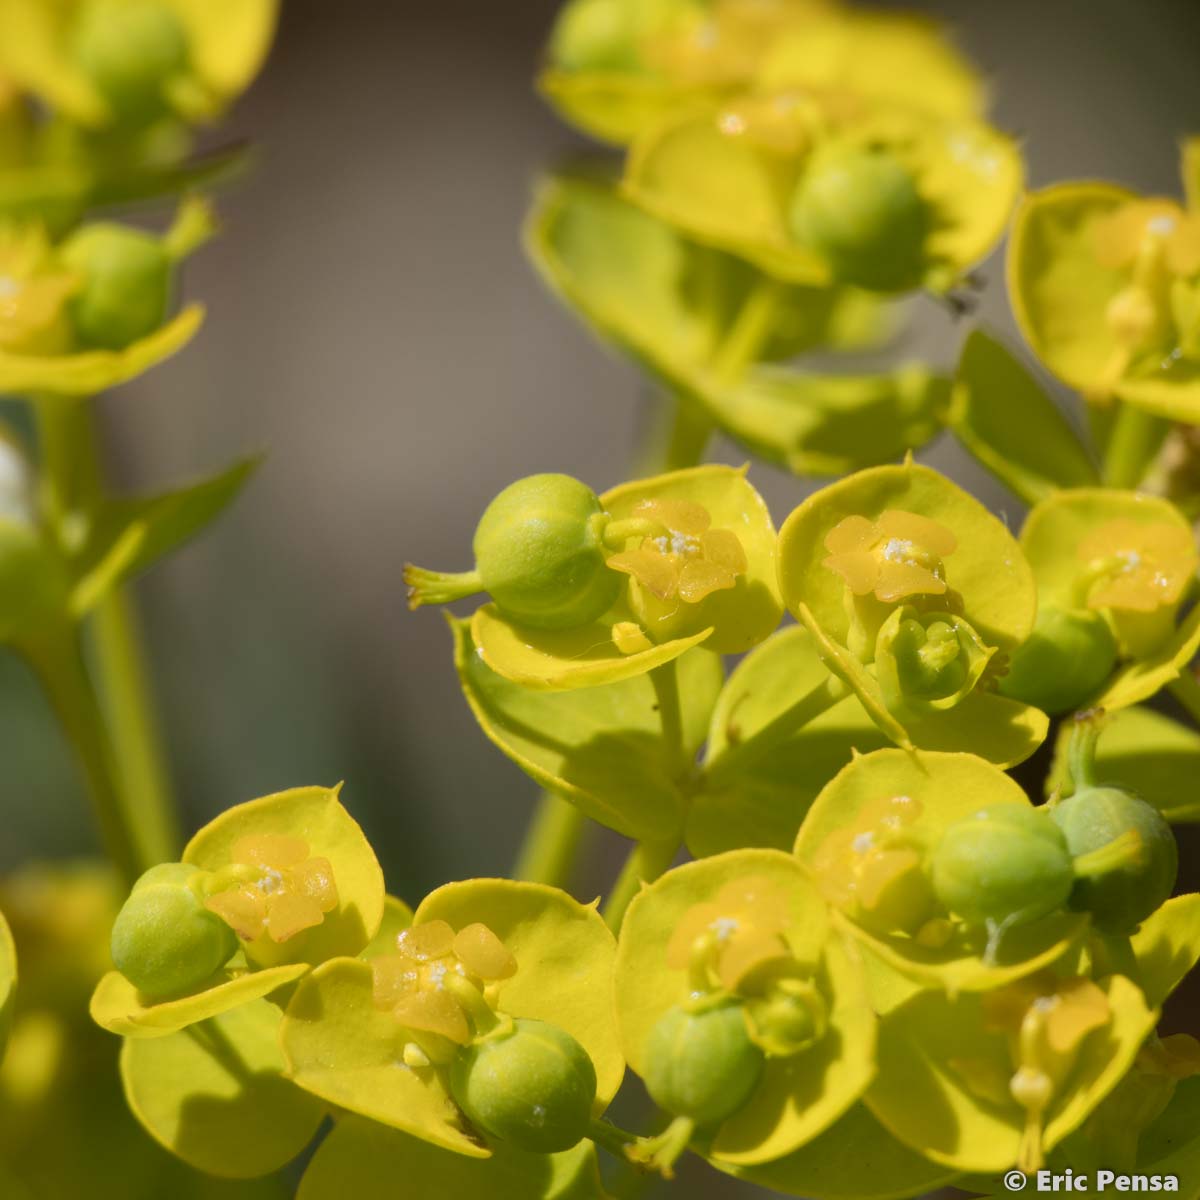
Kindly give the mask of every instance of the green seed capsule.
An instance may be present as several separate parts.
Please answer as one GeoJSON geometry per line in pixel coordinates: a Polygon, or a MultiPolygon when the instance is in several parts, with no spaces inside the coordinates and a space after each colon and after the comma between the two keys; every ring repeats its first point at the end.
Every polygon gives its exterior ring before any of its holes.
{"type": "Polygon", "coordinates": [[[109,104],[115,117],[125,124],[145,125],[167,113],[166,87],[186,71],[189,56],[187,34],[178,16],[168,6],[153,0],[84,0],[78,11],[72,34],[73,58],[109,104]]]}
{"type": "Polygon", "coordinates": [[[115,968],[149,998],[160,999],[193,991],[202,985],[233,956],[239,946],[235,933],[222,919],[206,909],[198,893],[190,885],[200,869],[181,863],[166,863],[150,869],[139,878],[117,916],[111,936],[111,953],[115,968]]]}
{"type": "Polygon", "coordinates": [[[999,689],[1002,694],[1035,706],[1052,715],[1075,711],[1084,705],[1101,688],[1115,667],[1118,653],[1116,641],[1108,624],[1100,613],[1086,610],[1065,610],[1044,606],[1039,608],[1033,632],[1012,657],[1007,674],[1000,679],[999,689]]]}
{"type": "Polygon", "coordinates": [[[934,890],[939,902],[949,911],[971,924],[1019,924],[1043,918],[1066,904],[1074,882],[1071,856],[1060,828],[1041,811],[1015,804],[991,806],[947,828],[931,855],[930,868],[934,890]]]}
{"type": "Polygon", "coordinates": [[[901,291],[920,283],[923,248],[928,227],[928,212],[910,172],[888,152],[874,149],[840,148],[818,152],[806,168],[791,202],[789,220],[794,237],[823,255],[841,281],[880,291],[901,291]]]}
{"type": "Polygon", "coordinates": [[[569,1034],[551,1024],[532,1019],[516,1019],[510,1028],[487,1036],[464,1048],[449,1068],[450,1094],[469,1119],[482,1130],[520,1149],[535,1153],[557,1153],[576,1145],[587,1132],[591,1119],[597,1084],[594,1065],[584,1048],[569,1034]]]}
{"type": "Polygon", "coordinates": [[[79,272],[83,280],[81,289],[69,302],[69,310],[78,341],[84,346],[115,350],[123,349],[161,326],[167,314],[173,282],[173,262],[162,243],[151,235],[112,223],[98,223],[82,227],[66,241],[59,252],[64,265],[79,272]]]}
{"type": "Polygon", "coordinates": [[[1170,826],[1151,804],[1117,787],[1101,786],[1082,789],[1050,810],[1055,823],[1063,831],[1070,853],[1077,858],[1102,850],[1124,835],[1134,831],[1140,840],[1137,852],[1125,861],[1077,879],[1069,900],[1071,908],[1090,913],[1095,925],[1106,932],[1128,933],[1158,908],[1170,896],[1176,881],[1178,866],[1178,847],[1170,826]]]}
{"type": "Polygon", "coordinates": [[[691,1120],[701,1127],[719,1124],[739,1110],[755,1091],[763,1071],[764,1053],[751,1039],[745,1016],[739,1003],[729,1002],[694,1012],[677,1005],[662,1016],[651,1032],[646,1047],[644,1081],[652,1098],[665,1111],[691,1120]]]}
{"type": "Polygon", "coordinates": [[[606,566],[602,532],[607,520],[596,495],[582,483],[564,474],[545,474],[526,477],[505,488],[488,507],[478,525],[473,544],[477,570],[483,587],[506,617],[535,628],[556,629],[579,627],[599,618],[617,600],[623,577],[606,566]]]}

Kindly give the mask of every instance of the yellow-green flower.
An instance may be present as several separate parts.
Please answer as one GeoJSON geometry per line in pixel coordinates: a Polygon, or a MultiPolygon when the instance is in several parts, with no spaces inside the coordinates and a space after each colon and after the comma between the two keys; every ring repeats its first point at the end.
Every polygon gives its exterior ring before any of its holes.
{"type": "Polygon", "coordinates": [[[768,1162],[787,1155],[834,1123],[861,1095],[872,1075],[874,1022],[858,957],[830,928],[825,905],[795,858],[776,850],[743,850],[715,856],[672,870],[634,898],[622,926],[616,972],[617,1011],[625,1057],[676,1119],[665,1133],[629,1151],[667,1173],[690,1141],[707,1156],[727,1166],[768,1162]]]}
{"type": "MultiPolygon", "coordinates": [[[[1042,620],[1052,613],[1093,615],[1107,624],[1115,642],[1119,670],[1094,681],[1088,693],[1072,696],[1074,708],[1092,705],[1113,709],[1144,701],[1172,679],[1195,654],[1200,642],[1200,628],[1191,616],[1179,623],[1179,612],[1189,596],[1200,559],[1188,520],[1169,501],[1149,495],[1112,489],[1079,488],[1052,495],[1032,509],[1020,535],[1021,548],[1035,570],[1042,620]]],[[[1110,673],[1114,665],[1111,650],[1108,659],[1110,673]]]]}
{"type": "Polygon", "coordinates": [[[905,14],[855,10],[827,0],[582,0],[572,0],[563,8],[551,37],[547,65],[538,85],[564,118],[600,139],[623,144],[674,109],[743,91],[808,89],[845,104],[864,98],[951,116],[974,115],[983,107],[984,91],[978,76],[934,23],[905,14]]]}
{"type": "MultiPolygon", "coordinates": [[[[110,971],[98,984],[91,1002],[92,1018],[108,1030],[130,1037],[160,1037],[266,996],[330,958],[361,952],[377,931],[383,916],[384,888],[379,865],[360,828],[339,801],[337,789],[305,788],[276,794],[230,808],[199,831],[184,850],[182,868],[193,868],[187,886],[200,890],[206,907],[237,933],[241,948],[207,980],[179,995],[146,996],[118,970],[110,971]]],[[[135,949],[150,957],[159,951],[154,945],[139,946],[136,941],[170,936],[171,930],[151,921],[149,911],[144,929],[129,932],[135,949]]]]}
{"type": "MultiPolygon", "coordinates": [[[[1097,403],[1119,398],[1168,418],[1195,423],[1200,417],[1200,207],[1191,193],[1184,202],[1158,197],[1145,198],[1111,184],[1081,182],[1056,185],[1029,195],[1018,213],[1010,246],[1008,268],[1010,293],[1023,333],[1042,360],[1059,377],[1097,403]]],[[[1190,142],[1184,148],[1185,177],[1189,151],[1190,142]]]]}
{"type": "Polygon", "coordinates": [[[290,1077],[302,1088],[333,1104],[462,1155],[487,1159],[502,1136],[488,1130],[480,1114],[464,1115],[461,1070],[465,1058],[529,1025],[549,1025],[582,1047],[594,1068],[593,1117],[602,1112],[618,1088],[624,1070],[607,989],[616,944],[594,907],[581,905],[556,888],[499,880],[479,880],[448,885],[429,895],[418,908],[411,924],[367,962],[345,956],[328,961],[302,982],[289,1003],[281,1035],[290,1077]]]}
{"type": "Polygon", "coordinates": [[[1120,974],[1094,981],[1085,976],[1046,972],[985,992],[952,996],[932,991],[919,992],[885,1015],[880,1024],[879,1073],[866,1099],[873,1113],[896,1137],[934,1161],[965,1171],[993,1172],[1016,1166],[1029,1173],[1043,1167],[1046,1154],[1083,1123],[1126,1073],[1158,1017],[1135,984],[1120,974]]]}
{"type": "MultiPolygon", "coordinates": [[[[718,653],[741,653],[764,639],[775,629],[782,614],[775,568],[776,533],[765,503],[746,478],[746,470],[714,465],[688,469],[622,485],[599,496],[599,532],[606,571],[623,582],[611,607],[597,619],[562,629],[535,628],[503,613],[499,604],[484,605],[472,617],[471,636],[483,661],[492,670],[511,681],[542,690],[559,691],[610,683],[640,675],[700,644],[718,653]]],[[[466,580],[458,592],[436,591],[439,601],[480,590],[479,575],[443,576],[410,568],[408,574],[418,591],[430,591],[441,581],[466,580]]],[[[421,596],[414,603],[434,602],[421,596]]]]}
{"type": "Polygon", "coordinates": [[[837,923],[866,945],[871,953],[905,976],[952,992],[987,989],[1035,971],[1062,956],[1087,928],[1086,918],[1059,910],[1037,921],[992,928],[960,920],[940,906],[929,873],[929,856],[949,828],[1000,806],[1032,807],[1021,788],[998,768],[971,754],[923,752],[915,755],[888,748],[856,758],[828,783],[813,803],[796,839],[795,854],[808,866],[823,896],[837,910],[837,923]]]}
{"type": "Polygon", "coordinates": [[[636,202],[696,240],[736,253],[776,278],[807,285],[851,284],[879,293],[950,289],[999,242],[1021,186],[1022,164],[1014,142],[978,120],[860,102],[833,105],[826,96],[800,90],[704,109],[684,108],[641,134],[631,149],[625,177],[625,190],[636,202]]]}
{"type": "Polygon", "coordinates": [[[860,471],[813,494],[790,515],[780,532],[780,584],[787,607],[813,633],[827,666],[855,692],[874,721],[896,744],[939,750],[969,749],[1004,766],[1027,757],[1046,734],[1044,714],[994,693],[994,681],[1004,670],[1005,659],[1027,638],[1034,624],[1036,593],[1032,573],[1017,543],[999,520],[936,471],[910,463],[860,471]]]}
{"type": "Polygon", "coordinates": [[[79,125],[95,128],[117,123],[137,128],[173,115],[188,122],[212,119],[249,86],[261,67],[274,35],[279,0],[66,0],[61,4],[37,0],[9,0],[0,11],[0,67],[16,84],[79,125]]]}
{"type": "Polygon", "coordinates": [[[130,380],[175,353],[191,340],[203,320],[203,308],[191,304],[172,316],[169,311],[176,265],[214,235],[215,219],[208,203],[194,197],[182,203],[170,228],[159,237],[106,221],[85,225],[54,246],[39,224],[0,223],[0,394],[91,395],[130,380]]]}

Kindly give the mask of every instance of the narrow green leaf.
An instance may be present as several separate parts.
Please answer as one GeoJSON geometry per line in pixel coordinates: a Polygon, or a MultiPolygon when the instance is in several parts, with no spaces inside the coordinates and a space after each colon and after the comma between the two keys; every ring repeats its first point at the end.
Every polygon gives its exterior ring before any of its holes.
{"type": "Polygon", "coordinates": [[[1002,342],[983,330],[974,330],[965,343],[954,383],[950,422],[955,433],[973,456],[1025,501],[1035,503],[1057,488],[1095,485],[1100,481],[1089,453],[1057,407],[1020,360],[1002,342]]]}
{"type": "Polygon", "coordinates": [[[80,615],[95,605],[109,590],[148,567],[199,534],[234,501],[262,461],[256,457],[237,462],[220,473],[180,489],[150,497],[109,501],[105,506],[87,548],[83,572],[75,588],[74,607],[80,615]]]}

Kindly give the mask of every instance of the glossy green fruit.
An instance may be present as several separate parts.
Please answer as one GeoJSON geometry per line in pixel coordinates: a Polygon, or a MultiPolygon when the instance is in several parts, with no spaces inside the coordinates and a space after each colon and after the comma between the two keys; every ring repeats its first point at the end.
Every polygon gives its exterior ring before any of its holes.
{"type": "Polygon", "coordinates": [[[190,886],[200,869],[183,863],[165,863],[148,870],[138,879],[116,918],[111,935],[111,952],[114,966],[149,999],[161,999],[186,993],[201,986],[234,955],[239,945],[233,930],[220,918],[205,908],[198,892],[190,886]]]}
{"type": "Polygon", "coordinates": [[[77,339],[83,346],[115,350],[122,349],[159,328],[166,319],[173,281],[173,262],[160,241],[151,235],[113,223],[98,223],[82,227],[65,242],[59,253],[64,264],[82,275],[82,287],[68,304],[77,339]]]}
{"type": "Polygon", "coordinates": [[[1128,933],[1158,908],[1172,894],[1178,871],[1178,847],[1170,826],[1151,804],[1117,787],[1101,786],[1081,789],[1051,809],[1054,822],[1062,830],[1071,854],[1077,858],[1101,849],[1128,832],[1135,831],[1141,839],[1141,856],[1134,861],[1094,875],[1077,879],[1070,898],[1070,907],[1090,913],[1095,925],[1106,932],[1128,933]]]}
{"type": "Polygon", "coordinates": [[[1078,709],[1100,690],[1115,668],[1118,652],[1116,639],[1101,613],[1084,610],[1065,610],[1042,605],[1039,609],[1033,633],[1012,655],[1008,672],[1000,679],[999,690],[1004,695],[1035,706],[1052,715],[1067,713],[1078,709]]]}
{"type": "Polygon", "coordinates": [[[572,477],[558,474],[540,474],[521,479],[504,489],[489,505],[477,527],[473,544],[476,566],[482,585],[502,612],[513,621],[542,629],[577,628],[598,618],[612,606],[620,592],[623,577],[606,566],[602,532],[607,519],[594,492],[572,477]]]}
{"type": "Polygon", "coordinates": [[[118,120],[132,124],[145,124],[162,116],[167,110],[165,88],[172,79],[186,71],[189,56],[187,34],[178,16],[166,5],[153,0],[84,0],[77,14],[72,35],[73,58],[108,102],[118,120]]]}
{"type": "Polygon", "coordinates": [[[1017,924],[1036,920],[1066,905],[1075,880],[1067,842],[1058,826],[1042,811],[1014,804],[990,806],[948,827],[931,854],[930,871],[936,897],[947,910],[971,924],[1017,924]]]}
{"type": "Polygon", "coordinates": [[[586,1051],[574,1037],[551,1024],[533,1019],[516,1019],[510,1029],[488,1036],[464,1048],[449,1068],[450,1093],[464,1113],[479,1128],[514,1147],[534,1153],[556,1153],[574,1147],[588,1131],[597,1087],[596,1070],[586,1051]]]}
{"type": "Polygon", "coordinates": [[[920,282],[922,254],[928,227],[928,211],[911,173],[892,155],[881,149],[839,148],[818,151],[805,169],[790,204],[789,221],[794,237],[826,258],[840,281],[879,291],[900,291],[916,286],[920,282]]]}
{"type": "Polygon", "coordinates": [[[755,1091],[763,1071],[764,1053],[751,1039],[741,1004],[731,1002],[694,1012],[678,1005],[665,1013],[651,1031],[646,1048],[644,1082],[652,1098],[664,1111],[693,1120],[699,1127],[717,1125],[739,1110],[755,1091]]]}

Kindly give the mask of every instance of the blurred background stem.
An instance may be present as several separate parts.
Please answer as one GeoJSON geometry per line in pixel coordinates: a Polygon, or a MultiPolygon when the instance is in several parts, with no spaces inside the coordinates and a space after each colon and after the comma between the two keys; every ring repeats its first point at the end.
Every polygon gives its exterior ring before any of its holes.
{"type": "Polygon", "coordinates": [[[519,851],[513,874],[515,879],[567,888],[587,822],[585,815],[573,804],[548,791],[544,791],[539,798],[536,809],[519,851]]]}
{"type": "MultiPolygon", "coordinates": [[[[76,722],[93,721],[101,727],[89,737],[105,742],[117,819],[131,826],[119,837],[101,821],[106,843],[123,843],[122,855],[132,854],[132,861],[118,862],[122,870],[136,874],[150,866],[177,856],[179,841],[178,824],[132,598],[119,586],[101,600],[85,632],[95,678],[95,691],[82,661],[71,691],[87,690],[88,704],[71,703],[71,718],[76,722]]],[[[35,400],[41,457],[42,504],[62,548],[69,554],[88,534],[104,496],[103,477],[91,400],[39,395],[35,400]]],[[[62,705],[55,700],[62,719],[62,705]]]]}

